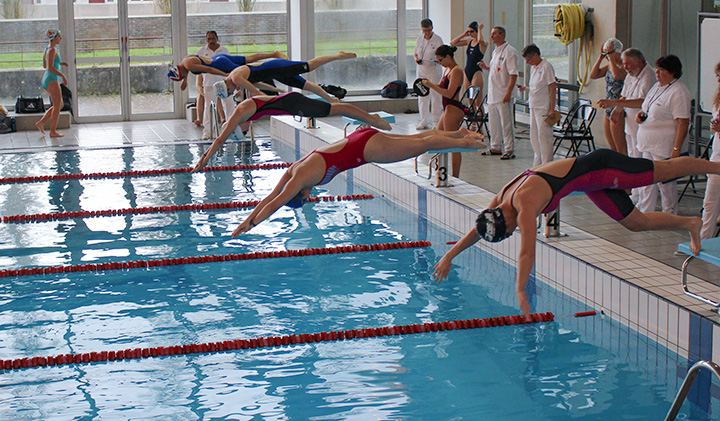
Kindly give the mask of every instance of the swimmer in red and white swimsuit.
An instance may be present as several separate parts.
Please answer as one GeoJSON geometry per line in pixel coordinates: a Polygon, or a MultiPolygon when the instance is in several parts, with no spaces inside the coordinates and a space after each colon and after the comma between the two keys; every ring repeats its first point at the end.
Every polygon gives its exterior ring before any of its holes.
{"type": "Polygon", "coordinates": [[[641,158],[632,158],[608,149],[600,149],[584,156],[549,162],[524,172],[507,184],[490,203],[490,208],[480,213],[476,222],[476,228],[464,236],[435,266],[434,277],[438,283],[447,276],[455,256],[482,238],[491,242],[497,242],[509,237],[517,226],[521,235],[516,286],[519,304],[524,314],[529,317],[530,307],[525,290],[534,263],[538,216],[556,209],[561,198],[574,191],[584,192],[605,213],[632,231],[684,229],[689,231],[691,239],[691,249],[696,256],[701,247],[700,232],[702,221],[699,217],[684,217],[658,212],[643,213],[634,207],[625,190],[642,186],[673,180],[680,177],[697,174],[720,174],[720,162],[712,162],[702,159],[683,157],[660,161],[653,161],[641,158]]]}
{"type": "Polygon", "coordinates": [[[481,134],[463,129],[452,132],[433,130],[412,135],[395,135],[384,133],[372,128],[363,128],[332,144],[316,149],[289,167],[273,191],[259,203],[253,211],[238,227],[233,233],[233,238],[249,230],[272,215],[283,205],[295,208],[302,206],[309,196],[311,189],[315,186],[328,183],[339,173],[358,167],[367,163],[386,163],[402,161],[419,155],[431,150],[439,150],[456,148],[479,149],[487,146],[479,140],[483,138],[481,134]]]}
{"type": "Polygon", "coordinates": [[[204,154],[196,165],[193,171],[197,171],[206,165],[211,156],[221,147],[237,126],[247,121],[253,121],[265,116],[280,115],[295,115],[305,117],[324,117],[336,115],[343,115],[359,120],[368,125],[374,126],[384,130],[391,130],[390,124],[377,115],[369,113],[351,104],[345,103],[330,103],[320,100],[313,99],[296,92],[291,92],[278,96],[258,96],[249,98],[238,104],[219,135],[208,150],[204,154]]]}

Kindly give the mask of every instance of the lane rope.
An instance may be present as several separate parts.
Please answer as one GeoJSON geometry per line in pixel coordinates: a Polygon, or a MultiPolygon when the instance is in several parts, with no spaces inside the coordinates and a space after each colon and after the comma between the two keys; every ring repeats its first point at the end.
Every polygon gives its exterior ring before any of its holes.
{"type": "Polygon", "coordinates": [[[11,277],[31,275],[42,275],[77,272],[87,272],[170,266],[242,260],[320,255],[375,251],[414,248],[422,248],[431,246],[430,241],[409,241],[394,243],[384,243],[368,245],[336,246],[332,247],[291,250],[281,250],[275,251],[189,257],[102,263],[58,266],[35,267],[6,270],[0,270],[0,277],[11,277]]]}
{"type": "Polygon", "coordinates": [[[218,353],[237,350],[289,346],[301,344],[404,335],[442,331],[508,326],[553,321],[554,315],[549,312],[531,314],[532,322],[527,322],[524,316],[520,315],[495,317],[480,319],[472,319],[372,328],[357,329],[306,334],[296,334],[281,336],[272,336],[249,339],[240,339],[217,342],[146,348],[132,348],[116,351],[105,351],[75,354],[71,353],[45,357],[26,357],[9,360],[0,360],[0,368],[6,371],[37,367],[56,366],[151,358],[182,355],[218,353]]]}
{"type": "MultiPolygon", "coordinates": [[[[89,211],[80,211],[32,214],[25,214],[6,216],[2,218],[2,223],[13,223],[36,222],[51,221],[74,218],[127,215],[143,214],[165,212],[191,211],[204,210],[246,208],[255,207],[260,201],[243,201],[241,202],[209,203],[197,204],[144,207],[89,211]]],[[[372,199],[375,197],[369,194],[363,194],[359,195],[325,196],[308,198],[307,202],[319,202],[372,199]]]]}
{"type": "MultiPolygon", "coordinates": [[[[74,174],[62,174],[52,175],[0,178],[0,184],[19,183],[27,183],[60,180],[83,179],[92,179],[154,176],[182,173],[189,173],[193,171],[192,167],[186,168],[163,169],[157,170],[139,170],[112,172],[80,173],[74,174]]],[[[202,168],[197,172],[229,171],[242,170],[271,169],[288,168],[292,163],[269,163],[267,164],[251,164],[228,166],[215,166],[202,168]]]]}

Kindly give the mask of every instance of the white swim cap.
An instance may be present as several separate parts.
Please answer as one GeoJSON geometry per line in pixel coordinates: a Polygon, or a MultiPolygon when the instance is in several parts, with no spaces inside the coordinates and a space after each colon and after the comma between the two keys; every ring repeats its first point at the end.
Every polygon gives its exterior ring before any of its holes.
{"type": "Polygon", "coordinates": [[[214,90],[217,97],[220,98],[224,99],[229,97],[231,95],[229,94],[227,85],[224,79],[213,84],[214,90]]]}
{"type": "Polygon", "coordinates": [[[54,39],[55,38],[59,35],[60,35],[60,31],[56,29],[52,28],[46,31],[46,37],[50,40],[54,39]]]}
{"type": "Polygon", "coordinates": [[[622,52],[623,48],[623,46],[622,42],[615,38],[610,38],[605,42],[603,47],[607,50],[612,46],[614,52],[622,52]]]}

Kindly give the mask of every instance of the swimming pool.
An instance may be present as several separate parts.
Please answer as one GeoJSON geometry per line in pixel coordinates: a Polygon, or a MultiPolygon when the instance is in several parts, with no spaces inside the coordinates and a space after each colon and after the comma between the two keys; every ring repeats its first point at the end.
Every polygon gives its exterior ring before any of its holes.
{"type": "MultiPolygon", "coordinates": [[[[514,301],[514,267],[476,249],[460,256],[450,278],[438,286],[429,277],[433,265],[455,237],[386,200],[377,197],[373,200],[322,202],[297,211],[286,209],[239,240],[228,235],[250,210],[184,212],[71,219],[40,223],[0,224],[3,269],[78,264],[422,240],[431,240],[433,247],[360,253],[201,264],[168,267],[6,278],[0,286],[0,359],[171,345],[518,314],[514,301]]],[[[542,283],[533,284],[536,311],[553,311],[560,318],[550,323],[309,344],[250,350],[0,372],[0,419],[134,418],[189,419],[207,418],[262,419],[660,419],[666,414],[678,383],[677,370],[688,361],[608,318],[563,318],[585,307],[542,283]]],[[[260,198],[272,188],[284,170],[245,171],[0,185],[4,215],[234,201],[260,198]]],[[[187,167],[203,150],[191,145],[5,155],[0,156],[1,176],[187,167]]],[[[279,146],[275,150],[263,145],[252,161],[275,162],[293,160],[295,153],[279,146]]],[[[686,404],[682,415],[688,419],[711,419],[716,399],[705,409],[686,404]]],[[[215,163],[227,165],[252,160],[235,144],[215,163]]],[[[341,176],[317,194],[347,194],[341,176]]]]}

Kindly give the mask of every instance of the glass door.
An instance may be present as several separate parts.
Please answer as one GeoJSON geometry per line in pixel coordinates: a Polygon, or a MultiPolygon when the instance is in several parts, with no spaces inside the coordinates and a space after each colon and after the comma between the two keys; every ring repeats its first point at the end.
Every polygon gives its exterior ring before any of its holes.
{"type": "Polygon", "coordinates": [[[115,3],[76,3],[72,4],[75,62],[76,66],[75,75],[76,121],[81,122],[112,121],[177,117],[175,95],[172,83],[165,75],[172,60],[172,46],[173,28],[170,10],[163,9],[164,2],[130,2],[126,0],[119,0],[115,3]]]}

